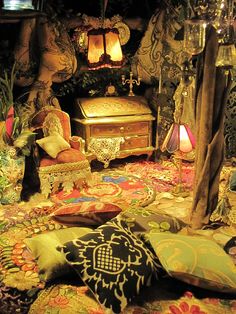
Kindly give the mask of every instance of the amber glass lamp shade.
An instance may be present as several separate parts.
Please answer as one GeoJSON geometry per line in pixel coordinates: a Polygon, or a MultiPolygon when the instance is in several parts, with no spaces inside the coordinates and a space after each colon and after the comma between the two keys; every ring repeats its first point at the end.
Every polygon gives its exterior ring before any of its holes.
{"type": "Polygon", "coordinates": [[[3,9],[8,10],[21,10],[30,9],[34,9],[34,7],[31,0],[4,0],[3,3],[3,9]]]}
{"type": "Polygon", "coordinates": [[[205,44],[205,36],[206,22],[202,20],[196,20],[186,20],[184,24],[184,50],[188,53],[192,55],[195,55],[200,53],[204,50],[205,44]]]}
{"type": "Polygon", "coordinates": [[[216,67],[222,67],[226,69],[229,69],[234,67],[235,65],[236,67],[236,49],[234,45],[235,44],[221,44],[219,47],[216,62],[216,67]]]}
{"type": "Polygon", "coordinates": [[[195,139],[189,127],[185,124],[173,123],[170,128],[161,147],[162,152],[163,151],[167,150],[169,153],[173,153],[177,151],[179,151],[183,153],[188,153],[192,151],[195,147],[195,139]]]}
{"type": "Polygon", "coordinates": [[[118,68],[122,66],[123,62],[123,56],[120,42],[119,37],[119,31],[115,28],[109,29],[111,28],[100,28],[98,29],[93,29],[88,32],[88,53],[87,57],[88,65],[89,69],[94,69],[92,70],[103,68],[118,68]]]}

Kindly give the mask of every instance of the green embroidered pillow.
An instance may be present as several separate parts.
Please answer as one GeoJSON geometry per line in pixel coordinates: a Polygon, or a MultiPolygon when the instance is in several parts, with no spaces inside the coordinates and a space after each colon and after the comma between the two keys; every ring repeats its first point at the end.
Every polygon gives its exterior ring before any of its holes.
{"type": "Polygon", "coordinates": [[[66,262],[64,255],[56,249],[60,245],[84,235],[92,230],[88,228],[73,227],[71,228],[66,228],[55,231],[49,232],[43,234],[37,235],[31,238],[26,238],[24,241],[27,246],[31,251],[37,263],[39,270],[39,274],[40,278],[46,282],[56,278],[67,274],[74,270],[66,262]]]}
{"type": "Polygon", "coordinates": [[[147,236],[160,262],[169,275],[186,282],[207,289],[216,290],[222,292],[236,293],[236,267],[231,259],[218,244],[213,241],[201,237],[178,235],[179,234],[163,233],[149,233],[147,236]]]}
{"type": "Polygon", "coordinates": [[[166,214],[160,213],[155,213],[154,211],[148,210],[144,208],[138,208],[133,209],[129,209],[122,213],[123,218],[127,223],[132,231],[133,232],[139,234],[144,234],[148,232],[169,232],[176,233],[186,226],[184,222],[174,217],[172,217],[166,214]]]}
{"type": "Polygon", "coordinates": [[[119,216],[103,225],[86,235],[76,240],[67,243],[60,249],[63,251],[68,262],[77,272],[94,294],[99,302],[105,307],[113,311],[111,313],[120,313],[131,299],[140,292],[141,287],[150,285],[152,276],[156,273],[156,267],[152,253],[146,248],[142,241],[131,232],[124,221],[123,222],[119,216]]]}

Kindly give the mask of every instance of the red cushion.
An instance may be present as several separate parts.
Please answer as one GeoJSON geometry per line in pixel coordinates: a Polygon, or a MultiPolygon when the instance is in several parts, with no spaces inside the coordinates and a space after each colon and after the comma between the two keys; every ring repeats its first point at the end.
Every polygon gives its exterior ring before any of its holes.
{"type": "Polygon", "coordinates": [[[54,165],[58,163],[57,160],[49,157],[45,157],[41,159],[40,163],[40,167],[43,167],[50,166],[54,165]]]}
{"type": "Polygon", "coordinates": [[[68,149],[59,153],[58,154],[56,159],[58,163],[63,163],[76,162],[81,161],[86,159],[85,155],[80,151],[72,148],[71,148],[69,149],[68,149]]]}
{"type": "Polygon", "coordinates": [[[56,221],[63,224],[71,226],[98,226],[113,218],[119,214],[123,210],[118,206],[111,203],[106,203],[99,201],[86,201],[84,202],[67,204],[62,206],[50,215],[56,221]]]}

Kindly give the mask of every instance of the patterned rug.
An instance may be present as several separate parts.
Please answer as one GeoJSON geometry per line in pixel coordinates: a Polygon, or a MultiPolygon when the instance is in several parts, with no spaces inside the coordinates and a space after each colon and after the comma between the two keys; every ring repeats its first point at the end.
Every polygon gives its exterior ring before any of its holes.
{"type": "MultiPolygon", "coordinates": [[[[81,286],[76,282],[63,282],[47,285],[39,279],[37,264],[23,242],[26,237],[60,229],[65,227],[49,219],[50,215],[59,205],[47,200],[35,198],[34,202],[0,206],[0,313],[39,314],[48,313],[69,314],[106,314],[85,286],[81,286]]],[[[199,297],[194,288],[176,281],[171,283],[166,280],[159,282],[144,291],[125,309],[123,314],[166,314],[195,313],[199,314],[222,313],[236,313],[236,300],[231,298],[227,295],[221,296],[213,294],[208,291],[199,297]]],[[[152,204],[152,200],[155,196],[155,190],[147,181],[132,174],[105,171],[107,172],[95,174],[96,183],[91,187],[84,188],[80,191],[75,190],[69,195],[65,195],[61,192],[55,196],[58,202],[78,202],[94,199],[113,201],[117,200],[122,206],[145,206],[145,204],[152,204]]]]}
{"type": "MultiPolygon", "coordinates": [[[[123,168],[124,172],[128,174],[126,175],[134,174],[142,179],[144,179],[149,182],[154,188],[158,192],[168,192],[172,190],[174,186],[178,183],[179,173],[177,166],[173,162],[167,161],[158,162],[146,161],[141,161],[139,162],[134,162],[126,164],[123,168]]],[[[182,167],[182,182],[186,190],[192,190],[193,184],[194,174],[194,170],[193,163],[183,162],[182,167]]]]}
{"type": "MultiPolygon", "coordinates": [[[[157,283],[151,287],[146,289],[136,298],[134,302],[124,309],[121,314],[194,314],[220,314],[224,313],[231,314],[235,313],[236,309],[236,300],[228,299],[211,298],[207,297],[203,298],[197,298],[193,292],[187,291],[183,292],[184,286],[183,287],[177,282],[169,282],[172,280],[166,280],[166,282],[161,282],[157,283]],[[178,292],[176,292],[176,285],[178,285],[178,292]],[[169,289],[165,289],[167,285],[169,285],[169,289]]],[[[96,301],[86,286],[79,286],[60,284],[58,285],[53,285],[40,292],[38,299],[33,303],[28,314],[56,313],[61,314],[104,314],[106,313],[96,301]]]]}
{"type": "Polygon", "coordinates": [[[83,187],[81,190],[75,189],[70,193],[68,194],[65,192],[61,191],[53,195],[52,195],[51,199],[56,203],[60,203],[62,202],[67,204],[83,202],[88,201],[100,201],[109,203],[114,203],[119,206],[123,209],[125,209],[129,206],[145,206],[151,203],[155,198],[155,191],[150,183],[149,185],[144,178],[140,178],[132,174],[125,174],[118,171],[107,171],[100,173],[93,173],[93,182],[91,186],[83,187]]]}

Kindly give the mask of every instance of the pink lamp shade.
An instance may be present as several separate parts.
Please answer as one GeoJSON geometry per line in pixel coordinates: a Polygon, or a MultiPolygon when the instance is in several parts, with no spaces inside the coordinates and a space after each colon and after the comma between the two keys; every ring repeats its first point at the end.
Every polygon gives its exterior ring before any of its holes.
{"type": "Polygon", "coordinates": [[[174,153],[176,151],[180,151],[184,153],[187,153],[192,151],[195,147],[195,139],[189,127],[185,124],[172,123],[171,128],[170,128],[161,147],[162,152],[166,150],[170,153],[174,153]]]}
{"type": "Polygon", "coordinates": [[[108,28],[101,28],[97,29],[93,29],[88,32],[88,53],[87,57],[88,63],[88,67],[93,70],[107,67],[108,68],[118,68],[122,66],[123,62],[123,56],[120,42],[119,37],[119,31],[115,28],[112,29],[108,28]]]}

